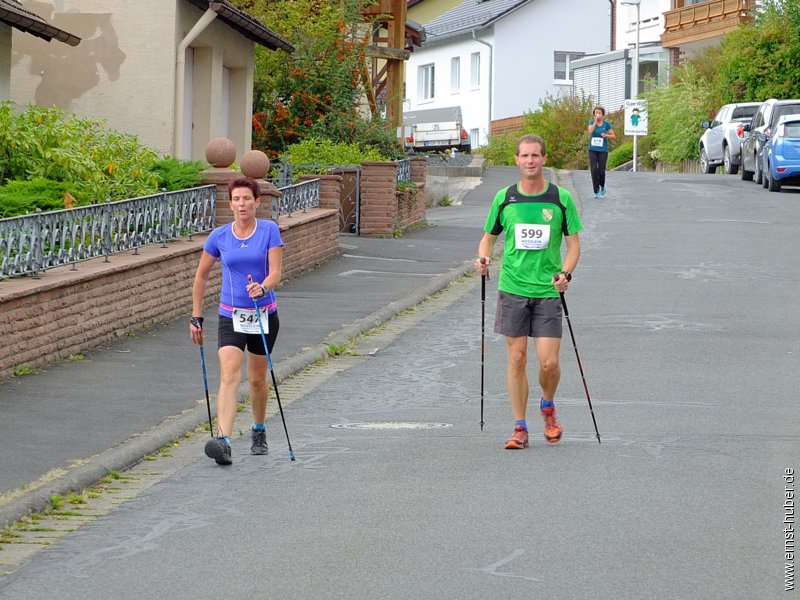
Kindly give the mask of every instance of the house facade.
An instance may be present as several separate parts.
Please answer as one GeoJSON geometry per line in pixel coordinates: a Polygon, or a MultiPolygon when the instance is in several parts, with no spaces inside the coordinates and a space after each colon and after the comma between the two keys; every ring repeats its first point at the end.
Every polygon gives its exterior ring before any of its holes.
{"type": "Polygon", "coordinates": [[[9,99],[12,44],[12,30],[16,30],[26,35],[33,36],[47,42],[55,41],[74,46],[80,44],[80,38],[68,32],[55,27],[37,14],[24,8],[17,0],[0,0],[0,101],[9,99]]]}
{"type": "Polygon", "coordinates": [[[724,36],[740,24],[751,19],[756,9],[756,0],[640,0],[638,6],[625,3],[621,0],[614,0],[614,33],[615,47],[610,53],[582,58],[574,63],[574,94],[592,97],[596,103],[611,111],[618,110],[623,106],[625,99],[637,97],[652,86],[666,84],[669,79],[670,67],[679,64],[688,57],[694,56],[708,46],[718,44],[724,36]],[[637,36],[639,40],[638,55],[638,78],[634,79],[632,73],[637,36]],[[638,81],[638,89],[633,89],[634,80],[638,81]]]}
{"type": "Polygon", "coordinates": [[[526,112],[535,111],[545,97],[572,94],[570,62],[581,56],[608,51],[610,42],[610,12],[608,4],[594,0],[571,0],[568,11],[560,0],[465,0],[425,25],[426,41],[411,56],[407,64],[405,104],[406,110],[460,106],[473,148],[485,145],[492,125],[508,119],[521,119],[526,112]],[[569,18],[581,13],[582,19],[569,18]]]}
{"type": "Polygon", "coordinates": [[[226,137],[232,140],[240,154],[250,149],[255,43],[286,52],[294,51],[291,45],[253,18],[224,1],[194,0],[61,0],[57,3],[29,0],[21,2],[57,26],[72,31],[84,39],[78,47],[61,46],[57,50],[38,39],[14,31],[12,38],[10,99],[22,106],[31,103],[62,108],[77,115],[104,119],[110,128],[137,135],[142,142],[163,154],[186,159],[204,159],[204,149],[210,138],[226,137]]]}

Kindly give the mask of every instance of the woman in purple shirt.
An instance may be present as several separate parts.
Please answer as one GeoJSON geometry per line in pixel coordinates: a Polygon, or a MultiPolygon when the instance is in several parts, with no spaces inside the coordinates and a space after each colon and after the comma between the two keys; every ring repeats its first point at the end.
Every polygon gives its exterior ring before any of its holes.
{"type": "Polygon", "coordinates": [[[231,465],[231,435],[236,413],[237,392],[241,379],[241,366],[247,350],[247,374],[254,425],[251,430],[251,454],[264,456],[268,451],[264,427],[268,394],[267,375],[268,361],[259,329],[259,318],[265,331],[270,354],[277,337],[279,326],[275,288],[280,283],[283,245],[277,223],[255,217],[260,202],[258,181],[245,177],[231,181],[228,187],[234,222],[215,228],[206,240],[194,280],[192,295],[193,308],[190,326],[191,339],[196,344],[202,344],[203,301],[212,267],[219,259],[222,271],[222,285],[219,304],[218,351],[220,366],[220,383],[217,401],[218,436],[206,444],[205,453],[221,465],[231,465]],[[253,300],[259,307],[257,316],[253,300]]]}

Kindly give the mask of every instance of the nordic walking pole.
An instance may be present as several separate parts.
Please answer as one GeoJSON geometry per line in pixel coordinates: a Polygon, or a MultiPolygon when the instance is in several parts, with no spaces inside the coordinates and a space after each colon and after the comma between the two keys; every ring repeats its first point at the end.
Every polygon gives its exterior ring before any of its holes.
{"type": "MultiPolygon", "coordinates": [[[[481,276],[481,388],[480,392],[481,400],[480,426],[482,432],[484,425],[484,366],[485,344],[485,309],[486,287],[486,281],[489,277],[487,270],[487,274],[481,276]]],[[[480,257],[480,263],[483,264],[487,263],[485,257],[480,257]]]]}
{"type": "MultiPolygon", "coordinates": [[[[563,309],[565,314],[576,357],[584,387],[587,400],[590,410],[597,438],[599,444],[601,444],[601,440],[596,421],[592,405],[588,388],[584,374],[575,339],[564,294],[563,292],[559,292],[563,309]]],[[[557,281],[560,275],[555,275],[554,279],[557,281]]]]}
{"type": "MultiPolygon", "coordinates": [[[[292,448],[279,394],[277,383],[265,334],[258,305],[256,299],[252,299],[255,308],[261,336],[268,362],[268,365],[272,380],[278,406],[282,421],[289,450],[290,460],[295,462],[295,454],[292,448]]],[[[252,281],[249,275],[248,280],[252,281]]]]}
{"type": "Polygon", "coordinates": [[[200,326],[201,331],[200,346],[200,350],[202,370],[208,414],[209,424],[212,439],[214,437],[209,395],[207,377],[205,358],[203,342],[202,323],[200,326]]]}

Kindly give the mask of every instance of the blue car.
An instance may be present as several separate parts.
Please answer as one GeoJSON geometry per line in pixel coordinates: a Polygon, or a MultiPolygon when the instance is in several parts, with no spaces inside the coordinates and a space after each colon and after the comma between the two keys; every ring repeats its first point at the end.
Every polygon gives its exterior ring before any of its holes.
{"type": "Polygon", "coordinates": [[[776,192],[781,190],[782,185],[800,185],[800,114],[793,114],[780,117],[774,133],[764,147],[762,154],[763,187],[776,192]]]}

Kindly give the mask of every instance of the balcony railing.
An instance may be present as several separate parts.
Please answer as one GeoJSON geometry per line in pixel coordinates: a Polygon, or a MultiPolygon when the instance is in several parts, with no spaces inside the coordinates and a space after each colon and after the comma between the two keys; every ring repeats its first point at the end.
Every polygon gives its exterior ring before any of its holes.
{"type": "Polygon", "coordinates": [[[749,21],[755,9],[756,0],[709,0],[709,1],[664,12],[665,28],[661,38],[663,47],[675,47],[688,43],[721,36],[733,29],[741,23],[749,21]]]}

